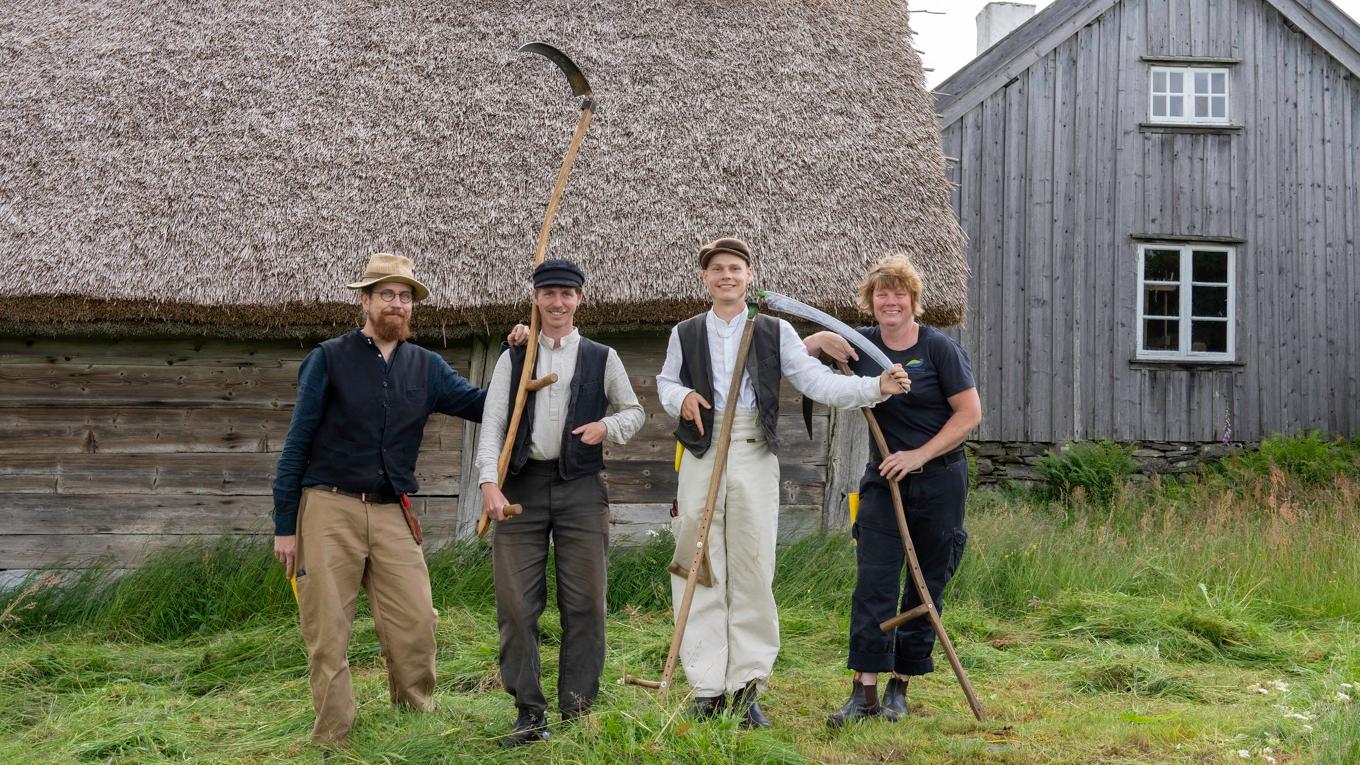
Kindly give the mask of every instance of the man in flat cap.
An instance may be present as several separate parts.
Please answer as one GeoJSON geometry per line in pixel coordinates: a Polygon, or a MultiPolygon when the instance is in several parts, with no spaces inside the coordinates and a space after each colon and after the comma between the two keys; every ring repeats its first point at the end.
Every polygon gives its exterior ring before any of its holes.
{"type": "Polygon", "coordinates": [[[526,356],[527,329],[519,326],[510,338],[517,344],[501,354],[490,382],[476,460],[485,511],[497,522],[492,546],[500,643],[499,667],[505,689],[514,699],[519,715],[503,745],[514,746],[547,739],[546,702],[540,679],[539,619],[546,605],[546,565],[550,537],[555,549],[557,597],[562,629],[557,694],[558,707],[565,721],[588,713],[597,694],[605,656],[606,586],[609,515],[606,488],[600,472],[604,466],[603,441],[624,445],[640,428],[646,418],[615,350],[581,336],[573,321],[583,297],[584,273],[569,260],[546,260],[533,271],[533,298],[542,322],[533,378],[556,374],[558,381],[528,395],[514,442],[503,492],[498,485],[498,463],[526,356]],[[504,510],[511,504],[522,505],[522,514],[507,517],[504,510]]]}
{"type": "Polygon", "coordinates": [[[754,276],[750,246],[738,238],[722,238],[702,246],[699,255],[700,277],[713,301],[711,309],[674,326],[657,384],[662,407],[679,421],[675,436],[685,448],[680,467],[676,548],[670,567],[674,604],[682,602],[717,449],[712,449],[714,423],[727,407],[736,407],[726,470],[705,545],[706,559],[682,639],[680,658],[695,698],[691,712],[703,719],[727,709],[727,694],[733,694],[731,710],[746,728],[770,726],[757,699],[766,686],[779,648],[778,616],[772,592],[780,491],[777,432],[780,381],[786,379],[806,397],[845,410],[875,405],[910,383],[899,364],[877,377],[841,376],[812,358],[789,322],[758,313],[751,345],[743,370],[733,368],[747,318],[747,295],[754,276]],[[743,375],[738,401],[726,401],[733,374],[743,375]]]}
{"type": "Polygon", "coordinates": [[[346,745],[356,712],[346,654],[359,586],[365,588],[388,671],[391,702],[424,711],[433,709],[436,619],[418,522],[408,500],[418,489],[414,471],[426,421],[433,411],[480,422],[486,392],[470,384],[435,353],[407,342],[414,305],[430,293],[414,276],[410,259],[392,254],[372,255],[364,275],[347,287],[358,292],[364,320],[363,327],[322,343],[305,357],[299,370],[298,397],[273,484],[276,556],[296,580],[302,634],[307,648],[315,717],[312,740],[328,749],[346,745]]]}

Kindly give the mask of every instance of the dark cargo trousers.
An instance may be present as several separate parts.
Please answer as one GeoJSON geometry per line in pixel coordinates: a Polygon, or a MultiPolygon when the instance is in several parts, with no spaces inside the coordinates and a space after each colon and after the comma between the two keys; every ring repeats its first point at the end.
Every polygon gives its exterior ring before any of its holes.
{"type": "MultiPolygon", "coordinates": [[[[862,480],[859,510],[854,530],[857,541],[857,579],[852,599],[848,669],[876,673],[892,671],[909,676],[933,672],[932,651],[936,636],[928,617],[919,617],[889,633],[881,632],[879,623],[919,605],[921,601],[909,575],[903,577],[905,556],[888,485],[872,465],[862,480]]],[[[909,530],[927,588],[938,610],[943,608],[941,595],[959,565],[968,536],[962,525],[968,486],[968,461],[961,460],[933,470],[909,475],[900,482],[909,530]]]]}
{"type": "Polygon", "coordinates": [[[539,620],[547,601],[546,569],[550,537],[555,549],[557,599],[561,628],[557,706],[567,716],[588,712],[598,692],[605,654],[606,588],[609,521],[607,497],[602,477],[598,473],[568,481],[561,480],[556,462],[530,460],[518,475],[508,478],[503,491],[509,502],[523,505],[524,512],[497,524],[492,546],[500,643],[499,663],[502,682],[520,710],[541,715],[547,706],[540,677],[539,620]]]}

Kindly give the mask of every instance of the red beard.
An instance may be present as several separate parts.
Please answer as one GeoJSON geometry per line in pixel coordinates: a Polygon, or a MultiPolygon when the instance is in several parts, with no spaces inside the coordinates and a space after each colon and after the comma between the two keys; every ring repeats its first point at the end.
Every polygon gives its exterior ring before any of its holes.
{"type": "Polygon", "coordinates": [[[409,316],[400,314],[384,312],[370,318],[370,325],[376,337],[383,342],[403,341],[408,340],[411,334],[409,316]]]}

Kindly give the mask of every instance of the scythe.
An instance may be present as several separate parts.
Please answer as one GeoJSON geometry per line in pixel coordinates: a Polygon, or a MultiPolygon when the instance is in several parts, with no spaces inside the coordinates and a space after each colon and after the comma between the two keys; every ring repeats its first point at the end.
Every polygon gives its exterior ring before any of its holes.
{"type": "MultiPolygon", "coordinates": [[[[592,90],[581,70],[560,50],[544,42],[532,42],[519,47],[518,52],[544,56],[556,64],[566,77],[574,95],[582,98],[580,118],[552,191],[538,238],[533,267],[537,267],[545,259],[553,219],[580,146],[592,120],[595,106],[592,90]]],[[[557,381],[555,373],[536,380],[532,378],[536,362],[540,317],[537,306],[531,304],[531,316],[524,365],[521,373],[505,440],[498,461],[498,485],[503,485],[528,393],[537,391],[557,381]]],[[[479,538],[485,536],[491,517],[484,511],[477,523],[476,532],[479,538]]],[[[510,505],[505,511],[507,515],[519,514],[523,508],[518,505],[510,505]]]]}

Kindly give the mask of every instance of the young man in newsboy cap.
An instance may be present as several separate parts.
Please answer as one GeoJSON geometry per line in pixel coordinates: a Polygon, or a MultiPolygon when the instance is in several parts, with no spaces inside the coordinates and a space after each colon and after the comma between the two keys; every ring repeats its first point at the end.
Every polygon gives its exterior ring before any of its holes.
{"type": "Polygon", "coordinates": [[[436,619],[418,522],[410,508],[408,497],[419,489],[414,470],[427,418],[433,411],[480,422],[486,394],[452,370],[440,355],[407,342],[414,304],[428,296],[429,290],[415,278],[409,258],[381,253],[370,258],[365,274],[347,287],[358,292],[364,318],[363,327],[323,343],[307,355],[300,367],[297,402],[273,483],[276,556],[296,578],[301,627],[308,654],[311,687],[316,715],[312,740],[328,749],[345,745],[355,717],[355,703],[346,656],[357,592],[361,584],[367,591],[375,628],[387,665],[391,702],[424,711],[433,709],[436,619]]]}
{"type": "Polygon", "coordinates": [[[770,726],[758,702],[779,650],[778,616],[772,592],[780,492],[777,432],[780,381],[785,379],[808,398],[845,410],[875,405],[910,383],[899,365],[877,377],[841,376],[812,358],[789,322],[758,313],[750,351],[743,370],[732,369],[746,323],[748,290],[754,277],[750,247],[740,239],[726,238],[707,243],[699,252],[700,277],[713,301],[711,310],[681,322],[672,331],[663,367],[657,378],[658,394],[665,411],[679,418],[675,436],[685,448],[679,474],[676,549],[670,566],[674,604],[682,602],[716,452],[714,427],[727,407],[736,407],[727,465],[705,547],[707,566],[695,591],[679,655],[695,697],[692,712],[699,717],[713,716],[727,707],[727,694],[732,692],[732,710],[745,728],[770,726]],[[733,374],[743,375],[738,401],[726,401],[733,374]]]}
{"type": "Polygon", "coordinates": [[[605,656],[606,585],[609,511],[605,484],[600,473],[604,466],[603,441],[624,445],[640,428],[646,418],[615,350],[580,336],[573,319],[584,296],[585,274],[570,260],[545,260],[533,273],[533,298],[541,323],[534,379],[555,373],[558,381],[528,395],[514,443],[503,492],[498,485],[498,463],[526,355],[527,330],[517,327],[510,340],[519,344],[502,353],[491,378],[476,459],[485,510],[497,523],[492,546],[500,643],[500,673],[506,690],[515,700],[519,716],[503,745],[514,746],[547,739],[546,702],[541,684],[538,623],[546,602],[546,565],[550,536],[555,549],[557,596],[562,627],[557,698],[564,721],[588,712],[597,694],[605,656]],[[504,509],[511,503],[522,505],[523,513],[507,518],[504,509]]]}

